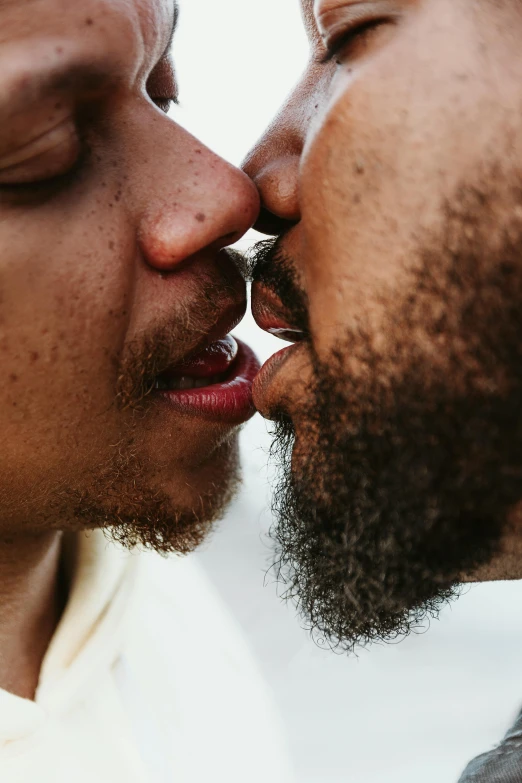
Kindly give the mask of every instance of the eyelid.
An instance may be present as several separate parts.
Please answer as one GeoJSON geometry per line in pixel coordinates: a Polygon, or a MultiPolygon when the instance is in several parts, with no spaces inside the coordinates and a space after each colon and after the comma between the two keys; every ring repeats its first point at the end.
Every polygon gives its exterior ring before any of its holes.
{"type": "Polygon", "coordinates": [[[67,117],[56,125],[16,150],[0,159],[0,185],[31,183],[60,175],[68,170],[78,158],[81,144],[74,121],[71,117],[67,117]]]}
{"type": "Polygon", "coordinates": [[[180,101],[177,94],[169,95],[154,94],[149,96],[152,101],[157,104],[162,102],[172,104],[178,106],[180,105],[180,101]]]}
{"type": "Polygon", "coordinates": [[[172,59],[169,55],[158,62],[147,80],[147,92],[150,98],[155,102],[168,102],[179,106],[179,93],[174,66],[172,59]]]}
{"type": "Polygon", "coordinates": [[[385,18],[392,19],[399,16],[401,9],[401,3],[396,0],[376,0],[365,2],[350,2],[339,0],[335,3],[330,0],[316,0],[314,8],[318,30],[325,43],[333,41],[339,35],[351,29],[370,21],[385,18]]]}

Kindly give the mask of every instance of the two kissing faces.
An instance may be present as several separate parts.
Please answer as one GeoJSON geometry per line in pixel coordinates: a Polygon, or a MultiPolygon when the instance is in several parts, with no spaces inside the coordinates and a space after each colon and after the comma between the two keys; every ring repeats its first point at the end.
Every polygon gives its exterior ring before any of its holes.
{"type": "Polygon", "coordinates": [[[209,780],[289,781],[269,701],[222,607],[189,560],[167,564],[154,553],[191,553],[226,507],[239,483],[238,430],[257,410],[273,422],[281,478],[274,494],[273,561],[308,625],[342,650],[401,637],[454,596],[460,583],[522,577],[522,323],[522,134],[522,12],[516,2],[453,0],[301,0],[311,57],[302,78],[239,170],[220,158],[167,115],[177,97],[175,28],[180,10],[172,0],[0,0],[0,431],[0,769],[6,782],[37,779],[93,781],[209,780]],[[257,325],[289,342],[261,368],[250,347],[230,335],[245,314],[249,281],[257,325]],[[229,248],[253,226],[268,236],[245,257],[229,248]],[[261,740],[267,757],[251,765],[261,740]]]}

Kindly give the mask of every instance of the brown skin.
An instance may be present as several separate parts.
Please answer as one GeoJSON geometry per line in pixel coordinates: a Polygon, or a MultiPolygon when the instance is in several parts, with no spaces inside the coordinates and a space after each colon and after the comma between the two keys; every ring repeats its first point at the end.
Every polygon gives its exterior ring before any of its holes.
{"type": "MultiPolygon", "coordinates": [[[[60,532],[91,526],[78,512],[79,498],[105,499],[105,478],[115,486],[114,465],[129,462],[139,466],[140,496],[161,496],[174,513],[204,508],[203,515],[212,516],[214,486],[226,483],[235,463],[236,434],[232,427],[185,416],[151,406],[124,406],[117,403],[128,362],[152,334],[163,327],[181,335],[172,357],[178,361],[210,334],[237,323],[245,308],[245,285],[231,260],[216,253],[246,232],[257,216],[258,196],[248,178],[212,153],[161,111],[177,94],[172,65],[166,56],[174,13],[173,0],[29,0],[1,0],[0,5],[0,248],[0,361],[4,380],[0,393],[0,427],[2,434],[0,505],[0,558],[2,581],[0,608],[0,685],[29,698],[34,694],[42,657],[56,623],[60,532]],[[47,71],[65,71],[73,64],[77,70],[39,92],[47,71]],[[218,307],[204,306],[210,291],[218,292],[218,307]],[[62,175],[63,179],[38,185],[33,182],[62,175]]],[[[118,493],[133,492],[119,478],[118,493]]]]}
{"type": "MultiPolygon", "coordinates": [[[[290,230],[283,248],[295,261],[295,269],[309,298],[312,339],[319,355],[327,356],[339,331],[365,313],[379,326],[384,316],[374,300],[385,284],[399,291],[404,259],[418,231],[436,227],[441,219],[441,203],[499,135],[502,139],[518,129],[520,55],[512,25],[522,21],[518,4],[507,4],[502,12],[485,0],[474,13],[466,3],[408,1],[375,3],[346,0],[315,0],[303,0],[303,16],[311,47],[311,59],[302,79],[273,123],[245,161],[244,168],[258,186],[262,201],[262,213],[256,227],[268,235],[290,230]],[[362,21],[379,18],[398,19],[361,35],[335,62],[321,63],[327,52],[321,34],[332,35],[337,18],[346,20],[338,32],[353,27],[351,8],[362,21]],[[492,72],[480,50],[485,44],[498,54],[498,69],[492,72]],[[493,116],[479,135],[475,130],[491,112],[493,116]],[[462,106],[457,120],[454,106],[462,106]],[[499,117],[498,105],[506,107],[499,117]]],[[[285,363],[285,395],[289,400],[294,393],[298,399],[304,384],[290,390],[290,373],[298,377],[297,368],[285,363]]],[[[260,402],[267,412],[282,393],[276,384],[260,402]]],[[[521,150],[515,137],[509,159],[518,160],[521,150]]]]}
{"type": "MultiPolygon", "coordinates": [[[[516,180],[522,157],[520,126],[522,60],[519,39],[522,28],[522,13],[519,3],[469,2],[465,0],[409,0],[371,3],[345,0],[303,0],[303,15],[312,53],[304,76],[272,125],[250,154],[244,167],[261,192],[262,212],[257,227],[269,235],[286,232],[280,246],[309,302],[310,341],[297,346],[268,382],[256,386],[256,405],[266,417],[281,409],[292,418],[302,449],[311,448],[310,432],[301,416],[312,374],[311,347],[317,359],[327,362],[340,334],[362,323],[371,333],[374,350],[386,346],[388,305],[407,294],[421,236],[437,236],[445,220],[445,205],[464,181],[481,190],[490,190],[491,172],[484,172],[483,161],[500,162],[499,181],[516,180]],[[328,42],[357,29],[329,62],[323,62],[328,42]]],[[[499,552],[489,564],[462,579],[521,578],[522,572],[520,513],[514,505],[499,552]]],[[[487,239],[500,242],[506,225],[518,224],[520,206],[500,190],[490,207],[495,216],[487,239]]],[[[261,323],[267,300],[266,287],[253,284],[253,311],[261,323]]],[[[347,355],[344,369],[357,376],[361,368],[347,355]]],[[[272,312],[278,311],[285,321],[285,302],[274,302],[272,293],[272,312]]]]}

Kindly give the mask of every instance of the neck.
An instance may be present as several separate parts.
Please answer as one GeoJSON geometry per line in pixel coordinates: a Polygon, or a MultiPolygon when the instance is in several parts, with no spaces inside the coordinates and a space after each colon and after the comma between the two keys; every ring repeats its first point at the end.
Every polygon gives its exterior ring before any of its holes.
{"type": "Polygon", "coordinates": [[[60,617],[61,607],[59,576],[61,534],[54,531],[46,534],[0,537],[0,688],[25,698],[34,699],[43,659],[60,617]]]}

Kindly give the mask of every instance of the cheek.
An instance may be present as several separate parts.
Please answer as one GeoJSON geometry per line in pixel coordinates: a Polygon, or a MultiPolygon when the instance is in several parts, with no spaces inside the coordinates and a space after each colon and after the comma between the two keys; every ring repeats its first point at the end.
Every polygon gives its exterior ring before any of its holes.
{"type": "MultiPolygon", "coordinates": [[[[326,350],[346,326],[352,327],[363,321],[382,329],[383,310],[379,303],[385,290],[401,291],[413,265],[419,261],[419,248],[427,237],[440,235],[446,200],[477,171],[477,164],[487,158],[489,141],[495,134],[491,124],[484,134],[484,108],[486,101],[479,68],[471,51],[466,61],[459,55],[460,80],[455,77],[456,64],[447,61],[436,68],[426,50],[423,59],[417,59],[418,42],[404,38],[400,52],[396,49],[393,58],[380,58],[355,80],[345,73],[335,78],[331,101],[305,147],[300,174],[304,263],[306,284],[310,299],[310,317],[318,350],[326,350]],[[463,96],[462,74],[472,70],[476,71],[463,96]],[[472,130],[481,127],[480,135],[472,130]]],[[[489,111],[491,118],[499,114],[489,111]]]]}
{"type": "Polygon", "coordinates": [[[397,174],[390,153],[395,143],[393,135],[384,135],[364,94],[354,87],[331,105],[305,150],[300,174],[304,271],[305,283],[310,302],[310,320],[317,352],[328,351],[346,328],[354,327],[368,309],[378,288],[394,283],[397,272],[392,245],[404,248],[404,237],[399,238],[400,216],[404,209],[397,201],[397,174]]]}
{"type": "Polygon", "coordinates": [[[75,460],[110,435],[110,411],[117,374],[116,360],[126,332],[135,259],[134,245],[126,242],[123,221],[111,213],[110,230],[102,211],[90,208],[74,214],[46,209],[44,217],[36,219],[28,209],[18,221],[12,214],[0,227],[0,245],[3,249],[0,265],[0,368],[6,381],[0,390],[0,421],[5,443],[0,470],[16,476],[19,471],[38,475],[46,468],[51,472],[58,462],[65,472],[74,469],[75,460]]]}

